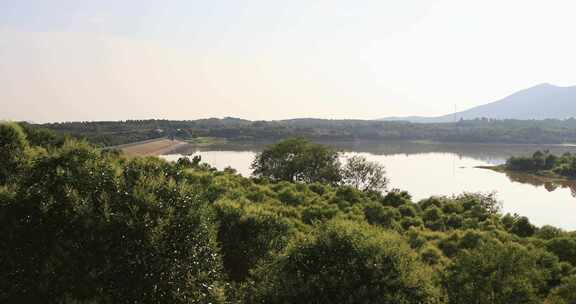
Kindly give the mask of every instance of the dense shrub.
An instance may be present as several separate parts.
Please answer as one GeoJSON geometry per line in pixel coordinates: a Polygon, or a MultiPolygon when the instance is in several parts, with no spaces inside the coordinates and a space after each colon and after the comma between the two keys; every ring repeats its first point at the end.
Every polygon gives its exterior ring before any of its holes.
{"type": "Polygon", "coordinates": [[[376,202],[368,203],[364,208],[364,214],[366,219],[370,224],[377,225],[390,229],[395,228],[396,222],[400,219],[402,215],[398,209],[392,207],[384,206],[376,202]]]}
{"type": "MultiPolygon", "coordinates": [[[[124,170],[122,162],[83,143],[67,142],[63,147],[48,154],[39,154],[25,171],[17,184],[11,186],[9,191],[0,196],[0,242],[1,246],[0,303],[31,303],[72,301],[162,303],[214,303],[222,300],[224,283],[221,274],[221,265],[211,209],[190,185],[177,182],[166,176],[164,170],[149,170],[144,174],[129,174],[129,169],[124,170]]],[[[143,161],[141,168],[156,168],[157,162],[143,161]]]]}
{"type": "Polygon", "coordinates": [[[561,156],[557,156],[549,153],[549,151],[536,151],[533,155],[526,157],[512,157],[508,159],[504,167],[509,170],[534,172],[548,174],[553,173],[567,177],[572,178],[576,177],[576,156],[569,153],[567,153],[561,156]]]}
{"type": "Polygon", "coordinates": [[[368,226],[346,221],[332,221],[317,228],[312,236],[294,241],[285,252],[272,263],[262,266],[258,273],[262,281],[258,282],[262,288],[257,291],[256,300],[263,303],[440,303],[440,291],[431,283],[431,272],[410,249],[408,245],[397,235],[371,228],[368,226]]]}
{"type": "Polygon", "coordinates": [[[550,251],[560,258],[561,261],[565,261],[570,263],[576,267],[576,237],[560,237],[558,238],[554,238],[548,241],[546,245],[549,251],[550,251]]]}
{"type": "Polygon", "coordinates": [[[562,282],[562,284],[553,290],[547,300],[545,304],[571,304],[576,303],[576,275],[565,278],[562,282]]]}
{"type": "Polygon", "coordinates": [[[541,303],[542,299],[539,293],[547,278],[547,272],[538,266],[538,255],[519,245],[511,244],[501,244],[497,242],[488,242],[473,250],[464,250],[459,253],[454,260],[454,264],[448,267],[445,278],[445,284],[450,303],[511,304],[541,303]]]}
{"type": "Polygon", "coordinates": [[[19,174],[25,164],[27,149],[28,151],[28,141],[26,140],[26,136],[22,129],[16,124],[0,124],[0,184],[6,183],[12,176],[19,174]]]}
{"type": "Polygon", "coordinates": [[[248,206],[244,207],[236,203],[225,201],[215,204],[219,223],[218,239],[222,250],[223,263],[230,279],[237,281],[241,281],[246,279],[250,270],[257,262],[275,252],[283,249],[287,242],[292,228],[290,222],[274,213],[258,206],[248,206]]]}
{"type": "Polygon", "coordinates": [[[514,222],[510,230],[513,233],[519,236],[524,237],[528,237],[533,235],[536,231],[536,227],[530,223],[529,219],[525,217],[518,217],[514,222]]]}
{"type": "MultiPolygon", "coordinates": [[[[266,178],[244,178],[231,169],[219,171],[195,159],[170,163],[155,157],[125,158],[119,151],[98,149],[84,142],[63,141],[39,130],[33,131],[10,124],[0,126],[0,252],[0,303],[443,303],[447,295],[452,303],[573,303],[576,268],[576,234],[548,226],[537,228],[520,215],[500,215],[500,203],[492,193],[466,193],[457,196],[428,198],[415,204],[407,192],[396,189],[383,193],[321,180],[310,184],[306,180],[274,182],[266,178]]],[[[566,155],[553,160],[554,164],[565,164],[566,155]]],[[[552,162],[547,155],[542,163],[552,162]]]]}

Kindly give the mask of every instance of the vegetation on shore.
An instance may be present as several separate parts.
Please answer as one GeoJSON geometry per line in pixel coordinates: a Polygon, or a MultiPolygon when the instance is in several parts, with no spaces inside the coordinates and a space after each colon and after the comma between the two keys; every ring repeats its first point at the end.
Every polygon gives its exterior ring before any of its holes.
{"type": "Polygon", "coordinates": [[[275,121],[252,121],[234,118],[218,119],[217,118],[183,121],[161,120],[133,120],[110,122],[72,122],[47,124],[41,125],[60,133],[85,138],[93,143],[106,146],[111,146],[161,137],[176,137],[183,140],[206,137],[235,141],[274,141],[294,136],[301,136],[320,141],[380,140],[399,140],[444,142],[548,144],[576,143],[576,119],[556,120],[493,120],[485,119],[465,120],[449,123],[429,123],[425,124],[402,122],[363,120],[345,120],[299,119],[275,121]]]}
{"type": "Polygon", "coordinates": [[[0,134],[0,303],[394,303],[567,304],[576,302],[576,234],[549,226],[535,227],[524,217],[500,213],[500,204],[493,194],[467,193],[452,197],[432,197],[415,203],[408,193],[394,189],[383,192],[382,169],[361,158],[340,165],[336,151],[298,139],[291,139],[265,149],[254,161],[255,177],[245,178],[228,169],[220,172],[201,162],[200,158],[184,158],[172,163],[153,157],[126,158],[117,152],[98,149],[84,141],[59,140],[47,131],[44,138],[14,124],[1,124],[0,134]],[[366,187],[371,179],[381,180],[378,187],[366,187]]]}
{"type": "Polygon", "coordinates": [[[520,156],[510,157],[505,164],[497,166],[480,166],[479,168],[491,169],[500,172],[516,172],[540,176],[550,181],[576,180],[576,155],[567,152],[560,156],[552,154],[548,151],[537,151],[529,156],[520,156]]]}

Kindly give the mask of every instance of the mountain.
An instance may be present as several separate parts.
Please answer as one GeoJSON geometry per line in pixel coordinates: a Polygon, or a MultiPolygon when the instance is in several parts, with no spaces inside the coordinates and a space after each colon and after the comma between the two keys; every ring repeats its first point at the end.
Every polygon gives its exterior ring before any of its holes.
{"type": "Polygon", "coordinates": [[[381,119],[391,121],[407,121],[419,123],[450,122],[462,119],[489,118],[496,119],[518,119],[523,120],[562,119],[576,117],[576,86],[565,87],[561,87],[545,83],[520,91],[502,99],[491,103],[479,106],[463,111],[437,117],[420,117],[416,116],[404,117],[392,117],[381,119]]]}

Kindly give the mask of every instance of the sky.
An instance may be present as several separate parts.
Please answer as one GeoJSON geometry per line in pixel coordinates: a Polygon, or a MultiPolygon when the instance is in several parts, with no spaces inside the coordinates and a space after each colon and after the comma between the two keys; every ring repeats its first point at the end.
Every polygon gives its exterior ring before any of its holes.
{"type": "Polygon", "coordinates": [[[266,120],[302,117],[365,119],[410,115],[437,116],[495,101],[517,91],[542,83],[550,83],[561,86],[576,85],[576,41],[574,37],[576,0],[292,0],[288,1],[258,0],[0,0],[0,120],[23,120],[36,122],[144,119],[190,119],[231,116],[254,120],[266,120]]]}

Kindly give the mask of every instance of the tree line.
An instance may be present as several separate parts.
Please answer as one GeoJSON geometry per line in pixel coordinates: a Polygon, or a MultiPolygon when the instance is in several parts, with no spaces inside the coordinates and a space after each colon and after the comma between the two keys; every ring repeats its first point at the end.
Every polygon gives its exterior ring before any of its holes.
{"type": "Polygon", "coordinates": [[[505,143],[534,143],[545,144],[572,143],[576,142],[576,119],[556,120],[497,120],[485,119],[465,120],[449,123],[429,123],[425,124],[402,122],[363,120],[345,120],[299,119],[275,121],[252,121],[235,118],[220,119],[205,119],[181,121],[163,120],[133,120],[109,122],[70,122],[46,124],[41,126],[58,132],[84,138],[95,144],[111,146],[161,137],[173,137],[185,139],[200,137],[214,137],[237,141],[274,141],[295,136],[301,136],[316,140],[338,141],[359,140],[424,140],[444,142],[505,143]]]}
{"type": "Polygon", "coordinates": [[[556,175],[572,179],[576,177],[576,155],[567,152],[560,156],[552,154],[548,151],[537,151],[529,156],[518,156],[509,158],[504,166],[506,169],[514,171],[521,171],[546,175],[556,175]]]}
{"type": "Polygon", "coordinates": [[[576,302],[576,234],[550,226],[536,227],[525,217],[501,213],[500,203],[493,194],[469,193],[448,197],[433,197],[415,202],[407,192],[383,187],[365,187],[372,176],[373,169],[370,162],[360,158],[342,164],[331,149],[299,139],[284,141],[265,149],[253,162],[254,177],[243,177],[230,168],[220,171],[202,163],[200,157],[184,158],[172,163],[153,157],[127,158],[117,151],[98,149],[89,143],[73,139],[32,141],[31,131],[14,124],[1,124],[0,133],[0,303],[393,303],[568,304],[576,302]]]}

